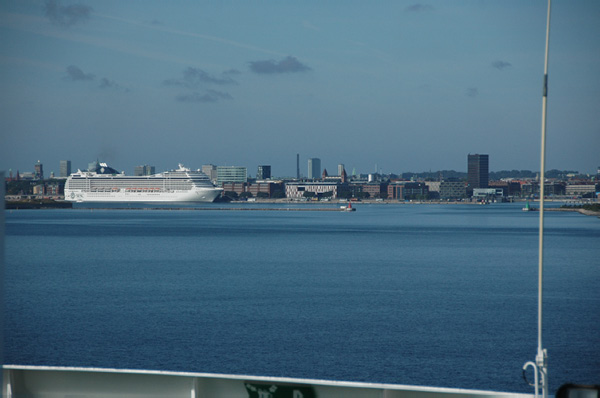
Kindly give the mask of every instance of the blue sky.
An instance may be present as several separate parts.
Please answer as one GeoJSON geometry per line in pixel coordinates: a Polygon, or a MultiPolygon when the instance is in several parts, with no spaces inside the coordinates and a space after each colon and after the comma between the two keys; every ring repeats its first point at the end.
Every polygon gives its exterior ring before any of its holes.
{"type": "MultiPolygon", "coordinates": [[[[0,5],[0,170],[31,171],[35,162],[41,159],[46,173],[59,171],[59,160],[70,159],[75,170],[98,158],[131,175],[135,165],[151,164],[159,171],[175,168],[180,162],[197,169],[204,164],[247,166],[253,176],[258,164],[271,164],[275,176],[294,176],[297,152],[301,156],[301,173],[306,175],[307,157],[318,157],[332,175],[343,162],[349,172],[400,172],[451,169],[466,171],[467,153],[489,153],[491,170],[516,169],[539,170],[541,100],[547,1],[321,1],[94,1],[4,1],[0,5]]],[[[567,169],[594,174],[600,162],[600,1],[553,1],[550,51],[547,168],[567,169]]]]}

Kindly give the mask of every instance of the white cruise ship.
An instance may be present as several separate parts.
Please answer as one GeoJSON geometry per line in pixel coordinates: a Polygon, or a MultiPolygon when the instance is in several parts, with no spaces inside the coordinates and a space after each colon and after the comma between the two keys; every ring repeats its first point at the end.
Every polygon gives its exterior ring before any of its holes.
{"type": "Polygon", "coordinates": [[[104,163],[96,163],[96,167],[87,171],[79,170],[68,177],[65,186],[65,200],[76,202],[213,202],[221,193],[223,189],[214,186],[206,175],[199,170],[192,170],[184,167],[180,164],[178,169],[147,176],[128,176],[115,170],[104,163]]]}

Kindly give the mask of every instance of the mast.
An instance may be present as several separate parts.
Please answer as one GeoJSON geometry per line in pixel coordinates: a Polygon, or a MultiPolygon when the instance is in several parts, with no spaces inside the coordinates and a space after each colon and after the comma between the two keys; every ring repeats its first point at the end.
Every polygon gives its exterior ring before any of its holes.
{"type": "Polygon", "coordinates": [[[543,254],[544,232],[544,207],[545,185],[545,158],[546,136],[547,106],[548,82],[549,39],[550,32],[551,0],[548,0],[545,53],[542,107],[541,136],[540,180],[540,197],[539,220],[538,268],[538,342],[537,353],[535,363],[531,362],[527,362],[523,368],[523,372],[529,366],[533,366],[535,373],[535,397],[537,398],[541,389],[543,398],[548,398],[547,350],[543,349],[542,340],[542,333],[543,275],[543,254]]]}

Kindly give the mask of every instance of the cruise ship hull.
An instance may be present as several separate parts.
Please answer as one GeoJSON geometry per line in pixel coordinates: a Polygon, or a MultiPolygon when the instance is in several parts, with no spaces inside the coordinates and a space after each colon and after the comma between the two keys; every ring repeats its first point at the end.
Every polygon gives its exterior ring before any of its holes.
{"type": "Polygon", "coordinates": [[[209,203],[214,201],[221,194],[222,190],[218,188],[211,188],[207,189],[202,189],[181,191],[163,192],[137,192],[133,191],[129,192],[88,192],[71,190],[69,191],[65,190],[65,200],[76,202],[111,202],[115,203],[138,202],[205,202],[209,203]]]}

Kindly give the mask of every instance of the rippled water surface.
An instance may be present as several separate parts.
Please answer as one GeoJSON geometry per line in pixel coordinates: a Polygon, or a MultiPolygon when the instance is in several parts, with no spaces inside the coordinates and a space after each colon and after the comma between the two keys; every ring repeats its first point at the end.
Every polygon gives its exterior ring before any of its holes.
{"type": "MultiPolygon", "coordinates": [[[[300,377],[531,392],[520,376],[524,362],[535,359],[537,344],[537,213],[523,213],[520,205],[357,205],[357,212],[198,210],[111,210],[89,209],[6,211],[6,283],[5,362],[20,364],[88,366],[300,377]]],[[[553,212],[546,215],[544,315],[544,347],[548,349],[551,392],[564,382],[598,383],[600,371],[600,219],[572,213],[553,212]]]]}

